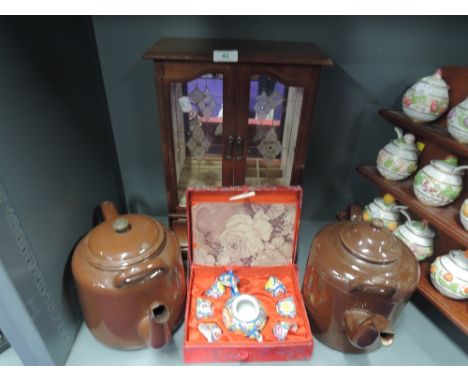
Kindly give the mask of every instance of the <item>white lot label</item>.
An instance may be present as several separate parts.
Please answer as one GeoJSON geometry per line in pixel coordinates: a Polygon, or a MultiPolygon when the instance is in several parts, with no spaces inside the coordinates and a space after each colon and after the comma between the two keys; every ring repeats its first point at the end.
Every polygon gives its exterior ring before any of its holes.
{"type": "Polygon", "coordinates": [[[238,51],[236,50],[232,50],[228,51],[224,50],[214,50],[213,53],[213,61],[216,62],[238,62],[238,51]]]}

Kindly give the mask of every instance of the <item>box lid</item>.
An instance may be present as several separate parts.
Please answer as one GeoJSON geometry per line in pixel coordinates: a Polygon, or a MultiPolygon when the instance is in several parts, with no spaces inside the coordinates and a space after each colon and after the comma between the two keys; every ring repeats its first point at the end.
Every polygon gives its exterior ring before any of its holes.
{"type": "Polygon", "coordinates": [[[193,264],[212,266],[236,265],[243,266],[268,266],[289,264],[295,262],[302,200],[302,190],[300,186],[280,187],[245,187],[203,188],[188,188],[187,195],[188,252],[193,264]]]}

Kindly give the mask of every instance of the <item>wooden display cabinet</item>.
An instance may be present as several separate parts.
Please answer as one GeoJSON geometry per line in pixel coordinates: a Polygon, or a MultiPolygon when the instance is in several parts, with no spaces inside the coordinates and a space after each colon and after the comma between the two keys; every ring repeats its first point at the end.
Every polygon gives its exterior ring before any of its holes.
{"type": "MultiPolygon", "coordinates": [[[[357,171],[375,184],[384,193],[390,193],[402,204],[406,205],[413,214],[419,218],[427,220],[436,233],[434,256],[420,263],[421,274],[418,291],[445,315],[450,320],[467,335],[468,331],[468,302],[464,300],[453,300],[442,295],[434,288],[430,280],[429,267],[436,256],[442,255],[453,249],[468,249],[468,233],[461,224],[459,218],[459,213],[461,205],[468,196],[468,173],[464,178],[464,187],[461,195],[450,205],[443,207],[431,207],[420,202],[416,197],[413,191],[413,177],[402,181],[390,181],[381,176],[375,165],[358,165],[357,171]]],[[[422,168],[432,159],[444,159],[449,153],[458,156],[460,165],[468,164],[468,146],[457,141],[448,134],[447,127],[446,114],[434,123],[415,123],[402,112],[382,109],[378,113],[391,123],[402,128],[415,135],[417,140],[424,143],[425,147],[421,154],[418,167],[422,168]]],[[[449,110],[461,102],[468,94],[468,67],[443,67],[442,74],[444,79],[450,87],[450,99],[449,110]]]]}
{"type": "Polygon", "coordinates": [[[267,185],[296,185],[301,183],[307,151],[315,99],[321,66],[332,65],[332,61],[312,43],[304,43],[231,40],[163,38],[144,53],[144,58],[153,60],[160,120],[160,124],[170,225],[180,239],[182,249],[187,247],[185,196],[187,186],[204,187],[240,185],[258,186],[267,185]],[[223,62],[214,61],[214,51],[223,62]]]}

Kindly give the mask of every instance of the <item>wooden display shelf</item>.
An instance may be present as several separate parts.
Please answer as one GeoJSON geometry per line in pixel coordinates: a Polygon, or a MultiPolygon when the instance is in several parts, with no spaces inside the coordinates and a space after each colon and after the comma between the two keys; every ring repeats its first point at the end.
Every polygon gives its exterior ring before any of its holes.
{"type": "Polygon", "coordinates": [[[420,278],[417,290],[441,312],[459,328],[466,335],[468,335],[468,302],[461,300],[456,300],[448,298],[439,293],[433,286],[430,280],[430,263],[426,262],[422,262],[420,265],[420,278]]]}
{"type": "Polygon", "coordinates": [[[381,189],[391,194],[401,203],[405,205],[419,217],[426,220],[439,230],[455,241],[464,248],[468,248],[468,234],[464,229],[459,221],[459,211],[464,198],[459,198],[453,203],[445,207],[433,207],[425,205],[417,199],[413,192],[413,178],[401,181],[391,181],[382,177],[375,166],[358,165],[355,169],[375,184],[381,189]]]}
{"type": "MultiPolygon", "coordinates": [[[[385,192],[391,193],[400,203],[405,205],[420,218],[428,221],[438,230],[455,242],[461,247],[468,248],[468,235],[459,222],[458,217],[459,210],[462,200],[458,200],[450,205],[442,208],[438,207],[432,207],[425,205],[418,200],[413,192],[413,178],[402,181],[390,181],[382,177],[375,166],[357,165],[356,170],[363,175],[385,192]]],[[[417,290],[443,314],[451,321],[466,335],[468,335],[468,305],[466,301],[449,299],[438,292],[433,286],[431,282],[429,273],[430,261],[420,263],[421,275],[417,290]]],[[[338,216],[345,216],[346,212],[340,212],[338,216]]]]}
{"type": "Polygon", "coordinates": [[[385,109],[380,109],[379,114],[391,123],[408,131],[425,141],[431,142],[446,149],[456,155],[468,158],[468,145],[459,142],[450,136],[446,127],[446,122],[443,118],[439,123],[432,123],[428,124],[424,123],[418,123],[412,120],[403,113],[404,112],[385,109]]]}

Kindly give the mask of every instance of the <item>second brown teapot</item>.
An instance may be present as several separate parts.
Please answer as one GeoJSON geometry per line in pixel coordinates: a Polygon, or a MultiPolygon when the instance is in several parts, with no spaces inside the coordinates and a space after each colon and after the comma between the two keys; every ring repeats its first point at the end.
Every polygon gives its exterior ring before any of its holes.
{"type": "Polygon", "coordinates": [[[331,224],[322,229],[315,238],[310,251],[302,289],[303,298],[308,312],[313,333],[321,342],[340,351],[355,353],[372,351],[383,345],[388,346],[392,344],[394,336],[393,326],[417,285],[419,278],[419,268],[416,258],[404,243],[385,228],[382,220],[376,218],[372,223],[359,221],[347,221],[331,224]]]}

